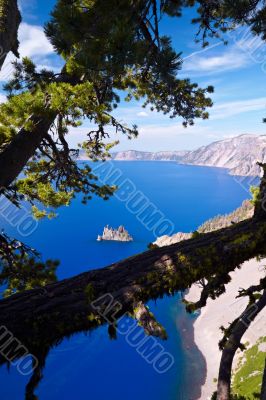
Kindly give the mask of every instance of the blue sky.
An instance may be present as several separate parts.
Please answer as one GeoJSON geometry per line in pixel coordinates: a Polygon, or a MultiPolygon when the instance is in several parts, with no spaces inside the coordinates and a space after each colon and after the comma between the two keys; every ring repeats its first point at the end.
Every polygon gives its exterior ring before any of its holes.
{"type": "MultiPolygon", "coordinates": [[[[257,38],[252,37],[247,30],[239,29],[229,34],[227,47],[219,40],[213,41],[210,47],[204,50],[194,41],[197,28],[190,23],[192,11],[187,9],[181,19],[164,19],[161,24],[161,32],[170,36],[177,51],[182,51],[183,67],[179,74],[180,78],[188,77],[202,86],[213,85],[216,91],[212,96],[214,107],[209,110],[210,118],[206,121],[197,120],[194,127],[183,128],[181,119],[170,119],[166,116],[144,109],[136,102],[128,104],[123,102],[116,112],[117,117],[130,125],[134,123],[138,125],[140,133],[139,138],[130,142],[126,139],[119,137],[120,143],[115,150],[139,149],[148,151],[192,149],[214,141],[242,134],[264,134],[266,127],[261,121],[266,115],[266,96],[265,89],[266,67],[266,46],[257,38]]],[[[21,44],[20,49],[21,56],[31,56],[38,65],[52,67],[59,70],[61,65],[61,60],[54,54],[51,46],[43,34],[42,25],[48,19],[55,0],[20,0],[23,22],[20,28],[19,36],[21,44]]],[[[69,139],[72,145],[81,142],[89,128],[87,124],[70,134],[69,139]]],[[[0,75],[0,81],[5,81],[12,72],[11,64],[12,56],[9,56],[0,75]]],[[[0,94],[1,100],[5,98],[0,94]]]]}

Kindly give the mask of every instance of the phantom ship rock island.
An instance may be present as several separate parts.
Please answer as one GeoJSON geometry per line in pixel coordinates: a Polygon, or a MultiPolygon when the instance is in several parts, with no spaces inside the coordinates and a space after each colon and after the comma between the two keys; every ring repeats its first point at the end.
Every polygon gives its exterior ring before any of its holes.
{"type": "Polygon", "coordinates": [[[133,238],[124,227],[124,226],[120,225],[118,229],[114,229],[111,227],[110,227],[107,225],[104,229],[102,235],[98,235],[97,240],[98,241],[102,241],[106,240],[111,241],[115,241],[128,242],[133,241],[133,238]]]}

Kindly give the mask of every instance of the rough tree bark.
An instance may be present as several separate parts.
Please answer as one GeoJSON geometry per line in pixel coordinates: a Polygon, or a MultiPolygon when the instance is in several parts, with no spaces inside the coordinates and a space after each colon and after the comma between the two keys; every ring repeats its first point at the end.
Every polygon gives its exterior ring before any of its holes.
{"type": "Polygon", "coordinates": [[[0,0],[0,71],[2,67],[8,53],[11,51],[18,57],[19,56],[18,51],[18,47],[19,45],[17,36],[18,34],[18,30],[21,20],[20,13],[18,9],[17,0],[0,0]]]}
{"type": "Polygon", "coordinates": [[[0,192],[9,187],[19,175],[29,160],[35,153],[42,140],[48,132],[56,117],[56,114],[46,118],[42,117],[32,117],[32,121],[34,124],[34,128],[30,132],[22,128],[12,141],[0,154],[0,192]]]}
{"type": "Polygon", "coordinates": [[[266,220],[266,164],[260,163],[257,164],[262,168],[263,174],[263,176],[260,183],[260,193],[255,206],[254,217],[258,220],[266,220]]]}
{"type": "MultiPolygon", "coordinates": [[[[32,132],[28,132],[23,127],[14,139],[5,149],[0,155],[0,189],[8,188],[21,172],[27,162],[34,154],[44,135],[49,129],[55,118],[56,117],[48,119],[34,117],[32,118],[35,127],[32,132]]],[[[11,51],[18,57],[18,47],[19,45],[17,36],[21,18],[20,13],[18,9],[17,0],[0,0],[0,69],[1,69],[8,53],[11,51]]]]}

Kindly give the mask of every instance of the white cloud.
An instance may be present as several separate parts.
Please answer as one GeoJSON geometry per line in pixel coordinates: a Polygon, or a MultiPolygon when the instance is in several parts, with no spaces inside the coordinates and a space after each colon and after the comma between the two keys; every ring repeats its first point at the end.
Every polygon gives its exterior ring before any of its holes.
{"type": "Polygon", "coordinates": [[[21,57],[36,57],[45,56],[53,53],[54,51],[52,46],[48,40],[45,35],[42,26],[30,25],[26,23],[21,23],[19,30],[19,37],[20,45],[19,50],[21,57]]]}
{"type": "MultiPolygon", "coordinates": [[[[19,30],[18,36],[20,44],[19,48],[20,58],[24,57],[28,57],[32,58],[37,65],[38,69],[44,66],[47,68],[54,70],[58,73],[59,67],[54,67],[49,57],[55,54],[52,46],[46,37],[43,30],[41,26],[34,25],[30,25],[26,23],[21,23],[19,30]]],[[[3,82],[7,81],[12,75],[13,71],[13,67],[12,63],[16,60],[15,56],[10,52],[7,57],[0,73],[0,81],[3,82]]]]}
{"type": "Polygon", "coordinates": [[[147,112],[143,111],[140,112],[139,113],[138,111],[137,116],[142,117],[148,117],[149,115],[147,112]]]}
{"type": "Polygon", "coordinates": [[[222,136],[224,137],[222,138],[226,139],[230,139],[237,136],[236,134],[226,134],[222,136]]]}
{"type": "Polygon", "coordinates": [[[134,123],[136,119],[145,119],[148,117],[153,116],[157,114],[156,112],[152,113],[149,112],[149,110],[144,110],[142,106],[142,102],[141,101],[139,102],[133,102],[129,104],[123,105],[114,110],[113,115],[119,120],[125,121],[126,123],[130,124],[134,123]]]}
{"type": "MultiPolygon", "coordinates": [[[[130,141],[122,135],[113,135],[111,140],[118,139],[121,143],[116,150],[128,150],[130,147],[138,150],[159,150],[186,149],[198,147],[216,140],[223,139],[225,134],[227,133],[223,127],[212,124],[211,121],[212,120],[226,118],[226,113],[236,114],[242,112],[247,112],[248,107],[253,108],[263,108],[263,99],[255,99],[248,101],[230,102],[217,105],[211,110],[211,120],[204,121],[197,120],[195,125],[184,128],[181,122],[174,121],[155,113],[158,119],[154,119],[152,113],[152,118],[144,118],[145,123],[139,124],[139,138],[130,141]]],[[[91,126],[84,126],[70,130],[70,134],[68,136],[68,140],[71,146],[76,147],[77,143],[81,143],[82,141],[86,140],[88,131],[93,127],[91,126]]],[[[136,108],[132,107],[123,111],[130,114],[126,116],[133,118],[129,122],[134,122],[134,115],[136,115],[136,108]]],[[[232,132],[233,129],[233,136],[244,132],[240,131],[235,128],[229,127],[232,132]]],[[[122,112],[123,117],[125,116],[122,112]]]]}
{"type": "Polygon", "coordinates": [[[167,125],[163,125],[153,124],[142,126],[139,130],[140,135],[149,136],[151,139],[157,137],[161,138],[165,138],[170,136],[185,135],[196,135],[204,133],[210,133],[208,127],[204,127],[199,125],[199,123],[195,125],[185,128],[181,123],[171,123],[167,125]]]}
{"type": "Polygon", "coordinates": [[[6,96],[1,93],[0,94],[0,104],[6,102],[7,99],[6,96]]]}
{"type": "Polygon", "coordinates": [[[210,111],[210,119],[214,120],[217,119],[224,119],[238,114],[245,113],[253,111],[260,111],[265,110],[266,115],[266,97],[261,97],[263,98],[259,98],[244,100],[235,101],[231,102],[227,102],[220,104],[214,106],[210,111]]]}
{"type": "Polygon", "coordinates": [[[12,64],[15,60],[16,59],[12,53],[9,53],[6,58],[3,66],[0,72],[0,82],[4,82],[10,79],[12,76],[14,69],[12,64]]]}
{"type": "Polygon", "coordinates": [[[129,142],[120,136],[120,144],[116,147],[116,151],[132,149],[150,151],[158,151],[163,150],[167,151],[176,150],[186,150],[193,149],[217,140],[222,139],[222,135],[226,132],[222,130],[209,125],[208,121],[204,121],[200,122],[197,122],[195,126],[190,126],[186,128],[183,127],[182,123],[159,124],[155,123],[143,126],[139,130],[139,137],[129,142]]]}
{"type": "Polygon", "coordinates": [[[248,43],[242,44],[244,43],[240,41],[229,47],[224,47],[225,51],[217,53],[215,50],[216,54],[212,51],[213,47],[211,47],[202,53],[200,52],[193,53],[189,56],[184,59],[183,67],[183,71],[193,73],[197,75],[201,75],[217,73],[233,70],[245,67],[250,64],[252,60],[249,51],[248,52],[249,47],[248,43]]]}

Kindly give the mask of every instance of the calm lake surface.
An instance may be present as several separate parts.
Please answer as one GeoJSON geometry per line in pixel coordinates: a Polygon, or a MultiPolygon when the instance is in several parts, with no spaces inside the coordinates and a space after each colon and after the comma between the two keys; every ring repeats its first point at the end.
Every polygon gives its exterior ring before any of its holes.
{"type": "MultiPolygon", "coordinates": [[[[180,300],[180,295],[148,304],[156,317],[166,328],[169,339],[161,344],[174,358],[174,364],[170,370],[163,374],[156,372],[151,364],[147,363],[127,341],[125,336],[119,335],[116,341],[108,339],[107,328],[103,327],[88,335],[78,334],[64,341],[50,352],[44,372],[44,377],[37,391],[38,400],[78,399],[111,400],[163,400],[186,400],[193,399],[194,388],[191,388],[191,373],[198,373],[201,380],[199,369],[204,370],[204,361],[200,353],[195,349],[189,353],[189,330],[192,325],[192,317],[186,315],[180,300]]],[[[70,206],[59,210],[59,217],[51,221],[41,221],[34,232],[23,240],[40,251],[44,258],[53,258],[62,260],[57,274],[60,279],[72,276],[87,270],[103,267],[109,264],[147,249],[147,244],[155,240],[153,230],[132,212],[120,198],[125,199],[126,194],[121,193],[106,202],[96,197],[85,206],[77,198],[70,206]],[[102,233],[103,227],[107,224],[116,228],[122,223],[134,238],[134,243],[96,242],[97,235],[102,233]]],[[[227,213],[238,207],[249,195],[238,182],[223,169],[178,165],[171,162],[113,162],[112,168],[121,172],[120,180],[126,180],[135,186],[135,191],[146,197],[174,227],[175,232],[181,231],[188,232],[194,230],[207,219],[218,214],[227,213]]],[[[21,376],[13,366],[9,372],[4,366],[0,371],[1,386],[0,391],[0,400],[22,400],[28,377],[21,376]]],[[[9,234],[19,238],[18,231],[2,218],[1,224],[9,234]]]]}

